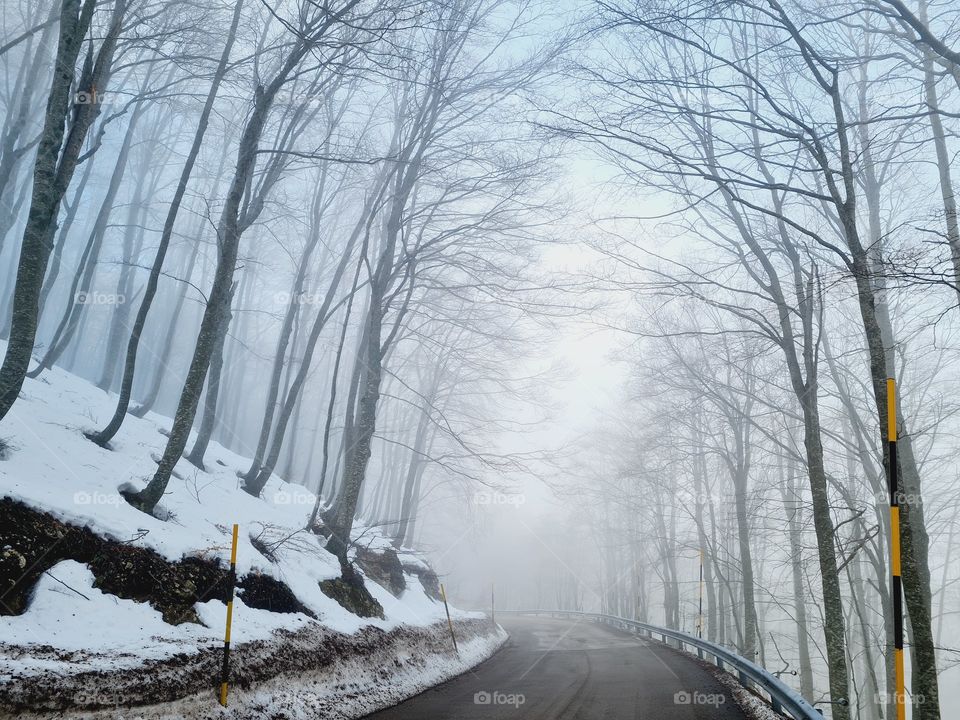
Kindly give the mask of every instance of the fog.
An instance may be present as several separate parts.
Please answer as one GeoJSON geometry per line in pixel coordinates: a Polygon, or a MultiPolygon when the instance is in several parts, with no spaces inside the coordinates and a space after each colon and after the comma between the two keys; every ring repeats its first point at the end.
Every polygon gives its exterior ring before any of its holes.
{"type": "Polygon", "coordinates": [[[895,717],[893,569],[902,563],[907,679],[915,718],[938,718],[960,699],[958,518],[960,250],[955,191],[960,110],[960,9],[950,2],[875,0],[824,2],[514,2],[507,0],[194,0],[3,0],[0,28],[0,330],[7,344],[0,374],[0,439],[30,395],[30,379],[54,384],[59,369],[94,383],[113,410],[82,432],[103,448],[124,451],[126,419],[154,412],[166,422],[163,453],[116,480],[129,504],[154,515],[187,461],[202,470],[217,443],[247,460],[236,487],[276,503],[275,476],[303,486],[319,498],[302,508],[304,529],[321,537],[349,577],[354,554],[373,530],[430,561],[454,603],[477,610],[558,609],[607,613],[698,634],[766,667],[838,719],[895,717]],[[900,521],[891,527],[891,481],[900,521]],[[889,399],[897,406],[891,446],[889,399]]]}

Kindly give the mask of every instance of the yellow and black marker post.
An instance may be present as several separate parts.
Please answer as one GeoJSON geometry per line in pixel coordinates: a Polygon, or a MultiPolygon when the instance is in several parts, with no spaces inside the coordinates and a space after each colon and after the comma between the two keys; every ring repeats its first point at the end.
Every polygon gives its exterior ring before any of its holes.
{"type": "Polygon", "coordinates": [[[233,524],[232,541],[229,577],[229,596],[227,607],[226,624],[220,686],[219,701],[222,706],[227,707],[227,699],[229,676],[230,643],[234,592],[236,580],[236,562],[239,524],[233,524]]]}
{"type": "Polygon", "coordinates": [[[459,656],[459,650],[450,614],[445,591],[443,584],[440,584],[440,591],[444,603],[448,625],[454,647],[459,656]]]}
{"type": "Polygon", "coordinates": [[[901,571],[900,512],[900,492],[898,476],[897,439],[896,385],[894,378],[887,378],[887,430],[889,454],[890,529],[891,575],[891,586],[893,609],[895,694],[894,698],[898,720],[905,720],[905,687],[903,645],[903,616],[901,571]]]}

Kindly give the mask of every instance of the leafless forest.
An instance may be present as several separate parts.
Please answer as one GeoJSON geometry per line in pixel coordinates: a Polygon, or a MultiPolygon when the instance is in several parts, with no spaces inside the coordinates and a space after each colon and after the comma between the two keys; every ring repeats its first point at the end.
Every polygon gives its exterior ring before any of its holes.
{"type": "Polygon", "coordinates": [[[914,720],[950,718],[960,700],[960,463],[960,228],[954,184],[960,182],[960,6],[950,0],[150,0],[1,0],[0,66],[0,333],[6,342],[0,376],[0,439],[16,424],[30,385],[65,370],[99,387],[114,411],[83,430],[89,444],[122,452],[130,417],[168,417],[164,452],[116,480],[128,504],[156,516],[185,465],[205,469],[211,442],[250,459],[237,484],[253,497],[267,497],[273,474],[317,493],[302,522],[338,558],[345,582],[362,586],[350,561],[359,526],[381,528],[397,547],[427,547],[453,589],[479,607],[550,608],[600,611],[701,634],[774,672],[835,720],[895,720],[895,605],[891,516],[899,520],[908,703],[914,720]],[[895,379],[897,449],[891,461],[887,378],[895,379]],[[890,515],[891,478],[900,513],[890,515]]]}

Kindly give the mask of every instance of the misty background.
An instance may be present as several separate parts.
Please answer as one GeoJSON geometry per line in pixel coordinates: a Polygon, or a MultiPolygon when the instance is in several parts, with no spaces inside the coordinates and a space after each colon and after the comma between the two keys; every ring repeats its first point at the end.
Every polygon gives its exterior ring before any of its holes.
{"type": "Polygon", "coordinates": [[[887,718],[890,638],[888,455],[879,405],[886,375],[898,380],[910,676],[915,694],[959,702],[958,419],[960,244],[954,192],[960,83],[960,11],[951,2],[511,2],[503,0],[301,2],[3,1],[0,55],[0,329],[9,344],[0,379],[4,415],[15,423],[20,383],[58,366],[87,379],[119,402],[114,422],[90,437],[105,447],[122,447],[126,412],[171,417],[170,444],[157,466],[128,479],[150,483],[127,499],[152,513],[181,454],[201,468],[209,441],[252,459],[239,485],[259,496],[273,472],[322,496],[323,507],[304,507],[306,526],[323,528],[345,563],[355,523],[427,553],[456,601],[471,608],[599,610],[698,633],[756,660],[814,699],[841,694],[853,704],[832,717],[887,718]],[[77,70],[57,86],[57,61],[77,70]]]}

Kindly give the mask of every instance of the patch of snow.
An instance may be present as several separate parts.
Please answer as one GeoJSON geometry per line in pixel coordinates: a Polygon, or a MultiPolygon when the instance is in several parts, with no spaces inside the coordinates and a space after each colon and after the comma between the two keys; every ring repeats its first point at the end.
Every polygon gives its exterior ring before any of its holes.
{"type": "MultiPolygon", "coordinates": [[[[209,628],[187,623],[172,627],[163,620],[161,614],[149,605],[103,593],[93,586],[94,578],[87,566],[71,560],[59,562],[42,576],[35,587],[28,613],[1,618],[3,642],[12,645],[52,644],[68,652],[81,653],[81,658],[111,651],[126,659],[165,657],[171,652],[188,652],[196,650],[196,644],[213,639],[209,628]]],[[[39,664],[39,669],[46,669],[48,662],[39,664]]],[[[21,662],[31,663],[27,657],[21,662]]]]}
{"type": "Polygon", "coordinates": [[[731,690],[737,703],[748,717],[752,720],[785,720],[785,716],[775,712],[770,706],[737,682],[733,677],[729,676],[720,680],[731,690]]]}
{"type": "MultiPolygon", "coordinates": [[[[445,626],[434,626],[419,637],[402,639],[383,648],[382,654],[371,656],[345,656],[323,670],[298,674],[285,674],[247,689],[231,686],[227,709],[218,705],[212,692],[192,696],[161,705],[143,706],[130,710],[120,708],[86,712],[69,712],[57,715],[69,720],[260,720],[264,718],[282,718],[286,720],[353,720],[398,703],[465,672],[492,656],[509,637],[499,625],[494,632],[461,641],[458,655],[450,647],[438,652],[437,645],[450,646],[445,626]]],[[[21,720],[38,720],[38,715],[23,715],[21,720]]]]}
{"type": "MultiPolygon", "coordinates": [[[[417,576],[406,574],[408,588],[398,599],[371,579],[365,584],[384,608],[385,620],[359,618],[322,593],[318,582],[340,575],[338,560],[322,547],[322,539],[303,529],[316,499],[309,490],[273,475],[259,499],[242,491],[237,473],[246,470],[250,461],[212,441],[203,471],[181,459],[162,500],[165,520],[145,514],[130,506],[118,492],[123,487],[142,488],[150,479],[165,445],[171,420],[150,412],[143,419],[129,415],[109,450],[95,445],[82,433],[102,427],[112,415],[116,397],[57,367],[35,380],[26,379],[21,397],[6,418],[0,433],[10,447],[5,459],[0,459],[0,496],[11,497],[69,523],[91,528],[97,535],[151,549],[172,562],[195,556],[228,564],[232,524],[240,524],[237,574],[260,573],[283,581],[316,618],[300,613],[275,613],[245,606],[239,596],[234,605],[233,638],[235,644],[270,638],[278,631],[296,631],[310,626],[350,634],[371,626],[387,631],[402,626],[428,627],[446,619],[443,604],[429,598],[417,576]],[[274,551],[275,562],[261,554],[250,541],[258,537],[270,543],[286,538],[274,551]]],[[[42,670],[76,673],[95,665],[101,670],[208,649],[221,642],[227,606],[213,600],[195,607],[203,624],[168,625],[150,605],[121,599],[94,589],[92,573],[82,564],[64,560],[41,577],[24,615],[0,617],[0,678],[42,670]],[[32,659],[22,649],[44,647],[60,651],[32,659]]],[[[391,543],[374,529],[357,525],[365,545],[379,549],[391,543]]],[[[465,669],[469,661],[490,649],[481,643],[465,651],[463,663],[448,667],[465,669]]],[[[483,614],[450,609],[454,619],[483,618],[483,614]]],[[[424,562],[405,550],[401,560],[419,567],[424,562]]]]}
{"type": "Polygon", "coordinates": [[[725,686],[729,689],[736,703],[750,720],[787,720],[787,717],[774,711],[770,705],[747,688],[733,675],[726,670],[720,668],[711,662],[700,658],[693,653],[686,650],[676,650],[694,659],[706,670],[725,686]]]}
{"type": "MultiPolygon", "coordinates": [[[[232,711],[225,711],[222,716],[240,720],[268,717],[280,717],[292,720],[314,720],[320,717],[331,720],[352,720],[394,705],[466,672],[491,656],[505,643],[509,635],[498,626],[498,632],[459,643],[459,655],[424,653],[413,646],[406,651],[393,650],[396,666],[391,668],[356,661],[347,663],[337,676],[317,679],[307,677],[269,682],[250,693],[237,693],[232,711]]],[[[174,720],[174,715],[163,715],[156,720],[174,720]]],[[[148,715],[144,720],[155,720],[148,715]]],[[[185,715],[185,720],[195,716],[185,715]]]]}

